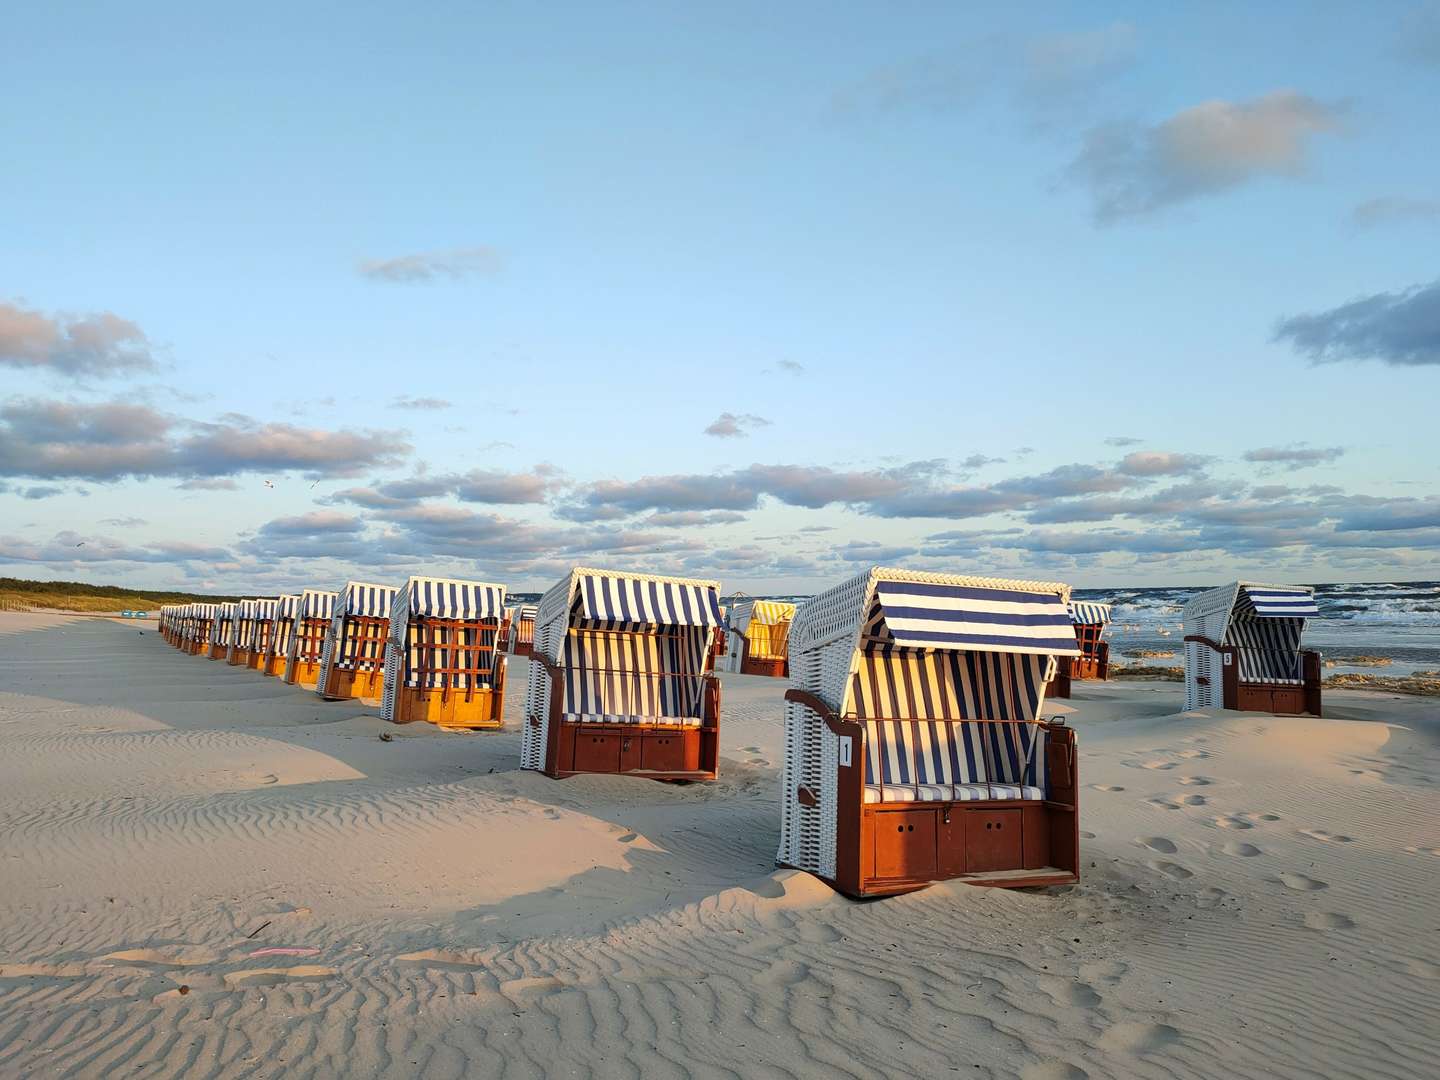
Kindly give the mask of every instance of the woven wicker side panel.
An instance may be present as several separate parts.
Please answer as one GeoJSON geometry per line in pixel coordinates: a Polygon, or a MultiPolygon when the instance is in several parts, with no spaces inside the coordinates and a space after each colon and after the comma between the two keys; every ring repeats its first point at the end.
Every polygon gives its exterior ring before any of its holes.
{"type": "Polygon", "coordinates": [[[393,721],[397,702],[402,649],[390,641],[386,641],[385,652],[381,712],[382,719],[388,722],[393,721]]]}
{"type": "Polygon", "coordinates": [[[343,616],[338,614],[333,616],[322,643],[319,671],[316,684],[316,692],[322,696],[329,679],[334,660],[338,635],[343,616]]]}
{"type": "Polygon", "coordinates": [[[543,623],[537,618],[533,650],[536,655],[530,659],[522,732],[521,768],[543,770],[548,737],[550,686],[550,678],[539,656],[553,656],[557,651],[556,639],[564,636],[567,626],[565,621],[556,619],[543,623]],[[531,718],[539,719],[539,726],[532,726],[531,718]]]}

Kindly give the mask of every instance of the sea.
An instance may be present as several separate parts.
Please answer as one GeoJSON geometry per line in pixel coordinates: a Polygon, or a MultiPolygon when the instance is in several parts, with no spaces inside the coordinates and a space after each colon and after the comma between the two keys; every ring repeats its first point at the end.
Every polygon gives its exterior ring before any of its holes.
{"type": "MultiPolygon", "coordinates": [[[[1304,646],[1322,652],[1326,675],[1352,671],[1397,676],[1440,669],[1440,581],[1320,584],[1314,586],[1321,617],[1310,620],[1304,633],[1304,646]],[[1345,663],[1347,657],[1379,658],[1390,662],[1384,666],[1345,663]]],[[[1073,598],[1112,603],[1112,622],[1105,636],[1110,643],[1112,663],[1164,666],[1184,665],[1181,608],[1201,589],[1187,586],[1073,590],[1073,598]],[[1137,649],[1174,655],[1141,658],[1124,655],[1137,649]]],[[[803,602],[804,596],[774,598],[803,602]]]]}

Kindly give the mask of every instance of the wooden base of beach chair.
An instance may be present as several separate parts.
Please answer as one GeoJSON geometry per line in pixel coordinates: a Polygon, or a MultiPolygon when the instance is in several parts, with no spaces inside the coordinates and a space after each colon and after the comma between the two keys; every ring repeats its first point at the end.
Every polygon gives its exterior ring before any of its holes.
{"type": "MultiPolygon", "coordinates": [[[[1221,707],[1229,710],[1262,712],[1277,715],[1322,715],[1322,681],[1320,652],[1312,650],[1301,650],[1301,683],[1287,683],[1239,680],[1239,651],[1234,646],[1222,646],[1203,636],[1190,635],[1185,638],[1186,643],[1197,642],[1209,648],[1218,656],[1217,664],[1221,686],[1221,707]]],[[[1204,679],[1215,678],[1213,674],[1204,679]]]]}
{"type": "Polygon", "coordinates": [[[246,657],[245,666],[252,670],[263,671],[265,664],[266,658],[264,654],[257,651],[250,651],[246,657]]]}
{"type": "Polygon", "coordinates": [[[510,649],[509,655],[529,658],[533,653],[533,642],[518,642],[510,649]]]}
{"type": "Polygon", "coordinates": [[[265,657],[261,669],[264,676],[279,677],[283,676],[286,665],[286,658],[276,654],[270,654],[265,657]]]}
{"type": "Polygon", "coordinates": [[[715,780],[718,775],[718,728],[676,728],[637,724],[566,723],[552,720],[550,727],[551,752],[547,754],[545,774],[557,780],[583,774],[619,774],[666,781],[694,781],[715,780]]]}
{"type": "Polygon", "coordinates": [[[780,678],[788,678],[788,662],[782,658],[757,658],[747,655],[743,657],[741,665],[741,674],[753,675],[780,678]]]}
{"type": "Polygon", "coordinates": [[[497,730],[503,728],[503,690],[479,689],[468,695],[463,691],[424,690],[406,687],[400,689],[397,693],[392,723],[430,722],[441,728],[455,730],[497,730]]]}
{"type": "Polygon", "coordinates": [[[202,641],[190,641],[185,643],[184,652],[190,655],[200,655],[208,651],[208,645],[202,641]]]}
{"type": "Polygon", "coordinates": [[[251,650],[247,649],[242,649],[232,648],[228,660],[229,666],[237,666],[248,667],[250,663],[251,650]]]}
{"type": "Polygon", "coordinates": [[[383,689],[383,670],[365,671],[332,668],[329,679],[321,694],[326,700],[377,699],[381,696],[383,689]]]}
{"type": "Polygon", "coordinates": [[[300,686],[305,689],[314,690],[318,682],[320,667],[319,661],[313,662],[296,661],[288,664],[284,677],[286,683],[300,686]]]}

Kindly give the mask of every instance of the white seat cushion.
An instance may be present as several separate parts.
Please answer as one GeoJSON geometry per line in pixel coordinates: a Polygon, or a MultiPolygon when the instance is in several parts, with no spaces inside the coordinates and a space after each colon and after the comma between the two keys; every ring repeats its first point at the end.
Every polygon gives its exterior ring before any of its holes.
{"type": "Polygon", "coordinates": [[[871,804],[886,802],[928,802],[1001,800],[1010,801],[1043,801],[1044,795],[1041,789],[1030,785],[990,784],[932,785],[879,785],[867,784],[864,788],[864,803],[871,804]]]}
{"type": "Polygon", "coordinates": [[[661,727],[698,727],[702,725],[702,719],[698,717],[686,717],[610,714],[578,713],[564,713],[563,721],[569,723],[594,723],[636,725],[647,725],[661,727]]]}

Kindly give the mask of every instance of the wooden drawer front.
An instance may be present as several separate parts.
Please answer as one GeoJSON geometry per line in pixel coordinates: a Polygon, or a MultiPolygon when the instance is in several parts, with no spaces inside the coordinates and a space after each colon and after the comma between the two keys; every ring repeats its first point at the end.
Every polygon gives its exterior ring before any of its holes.
{"type": "Polygon", "coordinates": [[[619,771],[624,772],[633,771],[643,768],[642,759],[644,737],[638,734],[619,734],[619,771]]]}
{"type": "Polygon", "coordinates": [[[613,733],[593,734],[586,731],[582,728],[575,732],[574,770],[581,772],[618,772],[620,764],[621,736],[613,733]]]}
{"type": "Polygon", "coordinates": [[[695,771],[699,769],[699,732],[685,732],[677,731],[672,733],[644,735],[641,741],[641,768],[645,770],[670,772],[695,771]]]}
{"type": "Polygon", "coordinates": [[[966,833],[967,871],[973,873],[1022,868],[1022,811],[1018,809],[967,812],[964,816],[966,833]]]}
{"type": "Polygon", "coordinates": [[[1299,687],[1277,689],[1272,692],[1272,712],[1281,715],[1300,714],[1304,708],[1304,698],[1303,689],[1299,687]]]}
{"type": "Polygon", "coordinates": [[[936,813],[932,810],[877,813],[874,820],[875,874],[876,878],[895,878],[911,880],[932,880],[936,875],[936,813]]]}

